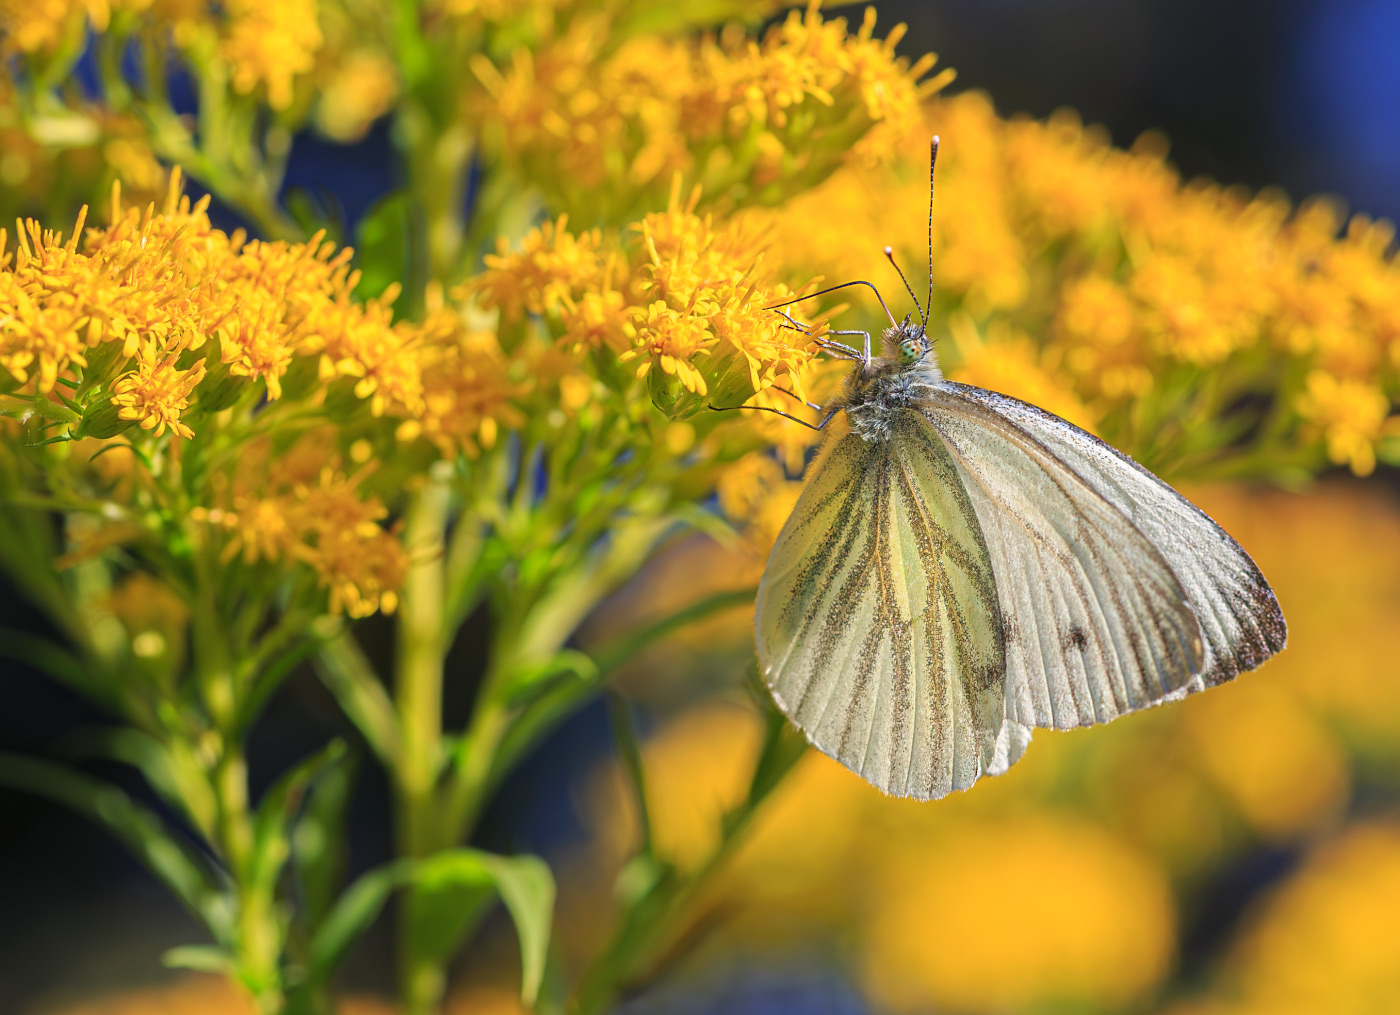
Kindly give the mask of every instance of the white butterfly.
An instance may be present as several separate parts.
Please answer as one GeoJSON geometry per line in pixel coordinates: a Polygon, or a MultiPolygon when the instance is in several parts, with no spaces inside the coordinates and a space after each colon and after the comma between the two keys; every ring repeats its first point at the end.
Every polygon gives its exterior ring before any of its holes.
{"type": "Polygon", "coordinates": [[[1067,729],[1099,723],[1230,680],[1284,648],[1287,628],[1275,596],[1254,562],[1215,522],[1153,474],[1090,434],[1028,403],[943,378],[923,324],[893,323],[884,335],[892,355],[872,357],[868,333],[861,351],[824,338],[825,350],[857,363],[841,396],[824,408],[827,434],[798,501],[777,539],[758,589],[755,629],[761,669],[778,705],[817,747],[890,794],[931,800],[1005,770],[1022,756],[1034,728],[1067,729]]]}

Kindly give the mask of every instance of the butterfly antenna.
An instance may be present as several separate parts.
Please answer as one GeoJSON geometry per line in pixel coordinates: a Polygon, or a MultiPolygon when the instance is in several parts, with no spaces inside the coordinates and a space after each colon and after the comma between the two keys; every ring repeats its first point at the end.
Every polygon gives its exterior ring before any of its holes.
{"type": "Polygon", "coordinates": [[[768,310],[774,310],[855,285],[863,285],[872,289],[891,322],[891,325],[897,327],[897,323],[879,291],[872,283],[864,280],[858,280],[844,283],[784,301],[764,308],[768,310]]]}
{"type": "Polygon", "coordinates": [[[932,241],[934,197],[934,171],[940,142],[939,135],[934,135],[931,140],[930,169],[930,188],[928,223],[928,268],[929,286],[926,304],[931,312],[931,304],[933,285],[933,252],[932,241]]]}
{"type": "Polygon", "coordinates": [[[927,324],[925,313],[904,274],[895,261],[891,247],[886,246],[883,252],[894,268],[899,275],[914,303],[919,314],[921,325],[926,328],[927,324]]]}

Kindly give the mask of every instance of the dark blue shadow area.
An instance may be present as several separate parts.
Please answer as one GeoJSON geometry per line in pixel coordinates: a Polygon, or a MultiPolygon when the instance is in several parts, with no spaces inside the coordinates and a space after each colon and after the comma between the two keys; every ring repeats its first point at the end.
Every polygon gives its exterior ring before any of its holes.
{"type": "Polygon", "coordinates": [[[1392,0],[1331,0],[1309,5],[1296,40],[1292,73],[1281,91],[1272,122],[1278,159],[1296,159],[1298,177],[1307,189],[1346,196],[1353,210],[1400,219],[1400,4],[1392,0]]]}
{"type": "Polygon", "coordinates": [[[685,985],[683,989],[660,989],[642,994],[619,1007],[615,1015],[869,1015],[870,1009],[851,984],[828,968],[814,963],[810,966],[787,967],[777,970],[754,967],[742,967],[709,981],[685,985]]]}
{"type": "Polygon", "coordinates": [[[309,130],[300,132],[295,139],[284,178],[281,197],[285,204],[289,193],[300,192],[317,205],[325,218],[338,227],[345,243],[352,243],[356,227],[376,201],[403,185],[391,136],[391,120],[386,117],[376,122],[362,139],[351,144],[336,143],[309,130]]]}

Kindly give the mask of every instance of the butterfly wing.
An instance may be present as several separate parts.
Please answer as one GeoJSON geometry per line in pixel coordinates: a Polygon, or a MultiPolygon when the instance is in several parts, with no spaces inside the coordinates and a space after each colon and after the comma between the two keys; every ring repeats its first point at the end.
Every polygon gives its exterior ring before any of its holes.
{"type": "Polygon", "coordinates": [[[761,668],[781,708],[816,746],[889,793],[928,799],[968,786],[997,763],[998,736],[1004,724],[1002,619],[988,549],[951,452],[920,413],[906,408],[892,414],[889,441],[867,441],[836,420],[769,559],[757,596],[756,631],[761,668]]]}
{"type": "Polygon", "coordinates": [[[980,520],[996,577],[1002,614],[1015,619],[1007,627],[1006,714],[1009,722],[1026,726],[1066,728],[1098,722],[1223,681],[1256,666],[1283,647],[1287,631],[1274,594],[1249,556],[1205,514],[1135,462],[1068,422],[1020,401],[965,385],[945,382],[933,386],[924,411],[952,453],[980,520]]]}

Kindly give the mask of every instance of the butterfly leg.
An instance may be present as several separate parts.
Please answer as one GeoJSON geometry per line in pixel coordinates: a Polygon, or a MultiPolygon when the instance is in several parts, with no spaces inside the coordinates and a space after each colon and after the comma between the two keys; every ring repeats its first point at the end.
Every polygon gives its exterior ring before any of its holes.
{"type": "Polygon", "coordinates": [[[763,406],[750,406],[746,405],[727,407],[719,407],[709,404],[708,408],[714,411],[732,411],[745,408],[771,412],[818,432],[824,429],[839,410],[839,406],[833,408],[815,425],[807,422],[790,414],[777,409],[763,406]]]}
{"type": "Polygon", "coordinates": [[[787,395],[795,400],[802,402],[808,407],[820,412],[822,410],[822,406],[800,398],[796,394],[789,390],[775,385],[771,389],[787,395]]]}
{"type": "MultiPolygon", "coordinates": [[[[863,337],[863,353],[861,353],[862,361],[868,363],[872,357],[872,345],[870,333],[865,331],[855,330],[847,331],[831,331],[827,334],[848,336],[859,335],[863,337]]],[[[851,354],[857,354],[856,350],[850,348],[851,354]]]]}

